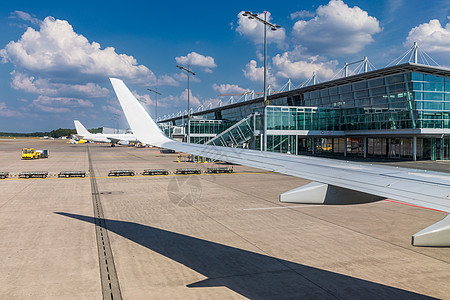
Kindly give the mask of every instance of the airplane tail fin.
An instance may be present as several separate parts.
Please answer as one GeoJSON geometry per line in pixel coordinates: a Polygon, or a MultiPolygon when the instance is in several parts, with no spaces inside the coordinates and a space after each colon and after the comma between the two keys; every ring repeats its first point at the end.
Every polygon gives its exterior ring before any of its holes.
{"type": "Polygon", "coordinates": [[[80,121],[76,120],[74,120],[74,122],[76,129],[78,135],[83,136],[89,136],[91,133],[82,125],[80,121]]]}
{"type": "Polygon", "coordinates": [[[127,120],[136,138],[142,143],[155,146],[160,146],[166,142],[171,141],[161,130],[141,105],[122,80],[115,78],[110,78],[112,85],[124,112],[127,120]]]}

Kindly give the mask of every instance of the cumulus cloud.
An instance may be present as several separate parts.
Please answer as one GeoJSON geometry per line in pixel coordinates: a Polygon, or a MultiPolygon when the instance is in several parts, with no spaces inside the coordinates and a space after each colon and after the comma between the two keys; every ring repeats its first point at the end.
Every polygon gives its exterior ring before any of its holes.
{"type": "Polygon", "coordinates": [[[135,58],[129,55],[116,53],[114,47],[101,48],[100,44],[94,42],[90,43],[84,36],[76,33],[67,21],[55,19],[51,17],[47,17],[40,25],[40,29],[36,30],[30,27],[26,31],[17,42],[13,41],[9,42],[4,49],[0,50],[0,55],[3,63],[10,62],[17,67],[30,71],[48,74],[52,74],[56,73],[60,75],[64,72],[73,76],[81,75],[106,76],[119,76],[126,79],[131,79],[135,81],[149,84],[156,81],[155,75],[147,67],[138,64],[135,58]]]}
{"type": "Polygon", "coordinates": [[[160,75],[157,80],[157,84],[158,86],[162,85],[171,86],[178,86],[179,84],[179,83],[174,77],[167,75],[160,75]]]}
{"type": "Polygon", "coordinates": [[[297,21],[293,28],[293,34],[301,43],[301,45],[306,47],[310,52],[324,54],[336,55],[357,53],[373,41],[373,35],[381,31],[379,22],[375,17],[369,16],[367,12],[356,6],[351,8],[341,0],[332,0],[326,5],[320,6],[316,11],[316,16],[312,19],[307,21],[301,20],[297,21]]]}
{"type": "MultiPolygon", "coordinates": [[[[243,71],[244,76],[248,79],[252,81],[259,82],[263,82],[264,78],[264,68],[263,66],[259,67],[257,67],[257,63],[255,60],[251,60],[245,67],[242,71],[243,71]]],[[[276,84],[276,78],[272,75],[270,67],[268,67],[267,78],[267,84],[277,85],[276,84]]]]}
{"type": "Polygon", "coordinates": [[[137,93],[137,91],[133,90],[135,91],[132,91],[133,94],[137,99],[139,101],[143,104],[145,105],[149,105],[153,104],[153,100],[152,100],[150,95],[148,94],[141,95],[137,93]]]}
{"type": "Polygon", "coordinates": [[[76,108],[89,107],[93,107],[93,103],[88,100],[79,99],[75,98],[63,97],[58,97],[40,96],[32,102],[31,106],[39,110],[47,112],[57,113],[68,112],[72,110],[70,109],[76,108]]]}
{"type": "MultiPolygon", "coordinates": [[[[182,72],[174,74],[173,76],[174,80],[179,81],[177,82],[182,82],[187,81],[187,77],[188,77],[185,71],[182,71],[182,72]]],[[[189,80],[190,78],[190,82],[201,82],[201,80],[196,76],[190,75],[189,80]]]]}
{"type": "Polygon", "coordinates": [[[67,95],[76,96],[86,96],[91,98],[106,97],[109,93],[108,89],[100,87],[98,84],[91,83],[81,84],[73,84],[53,83],[48,79],[37,78],[15,71],[11,72],[12,78],[11,86],[13,89],[25,91],[26,92],[49,96],[69,96],[67,95]]]}
{"type": "Polygon", "coordinates": [[[24,21],[28,22],[35,25],[39,25],[41,22],[40,20],[33,16],[28,13],[21,11],[16,10],[10,14],[9,18],[14,19],[20,19],[24,21]]]}
{"type": "Polygon", "coordinates": [[[205,69],[203,70],[210,73],[213,71],[210,69],[217,67],[215,63],[214,58],[210,56],[205,56],[195,52],[191,52],[185,56],[176,57],[176,62],[183,65],[186,65],[202,67],[205,69]]]}
{"type": "Polygon", "coordinates": [[[47,95],[56,95],[57,92],[55,88],[50,87],[49,81],[45,79],[36,79],[32,76],[28,76],[25,74],[14,71],[11,73],[12,77],[11,87],[14,89],[21,90],[30,93],[40,94],[47,95]]]}
{"type": "Polygon", "coordinates": [[[328,61],[324,58],[317,55],[311,56],[303,54],[299,46],[292,51],[284,52],[282,55],[278,54],[272,59],[273,67],[277,70],[276,75],[280,77],[292,79],[299,79],[304,80],[310,78],[314,71],[320,78],[327,79],[331,79],[336,72],[336,67],[338,63],[336,60],[328,61]]]}
{"type": "Polygon", "coordinates": [[[243,71],[245,77],[250,80],[253,81],[261,81],[263,78],[263,67],[257,67],[257,63],[255,60],[251,60],[245,67],[242,71],[243,71]]]}
{"type": "Polygon", "coordinates": [[[5,117],[16,117],[21,115],[21,113],[13,110],[9,109],[5,102],[0,102],[0,116],[5,117]]]}
{"type": "MultiPolygon", "coordinates": [[[[264,25],[260,22],[254,19],[250,19],[243,16],[244,11],[242,11],[237,15],[238,19],[238,25],[235,30],[242,36],[249,39],[254,43],[258,45],[264,43],[263,37],[264,33],[264,25]]],[[[285,44],[286,36],[285,29],[280,27],[277,31],[267,30],[267,44],[276,43],[279,48],[283,48],[287,45],[285,44]]],[[[267,12],[267,21],[272,21],[272,18],[270,12],[267,12]]],[[[264,19],[264,13],[259,13],[258,16],[262,19],[264,19]]]]}
{"type": "Polygon", "coordinates": [[[123,115],[123,112],[120,106],[119,102],[111,99],[106,100],[106,104],[101,106],[102,110],[107,113],[110,113],[118,115],[123,115]]]}
{"type": "Polygon", "coordinates": [[[213,86],[212,86],[215,91],[221,94],[238,93],[243,93],[248,92],[251,90],[243,88],[242,88],[235,84],[222,84],[218,85],[214,83],[213,86]]]}
{"type": "MultiPolygon", "coordinates": [[[[110,92],[103,85],[107,76],[123,78],[131,83],[150,85],[178,85],[178,80],[174,76],[164,75],[158,78],[145,66],[139,64],[133,56],[117,53],[113,47],[102,48],[98,43],[89,40],[82,35],[75,32],[72,26],[66,21],[47,17],[42,22],[27,13],[17,11],[12,14],[11,18],[22,19],[38,27],[34,28],[28,27],[18,40],[9,42],[0,52],[0,59],[2,63],[10,63],[14,65],[14,70],[11,74],[11,88],[39,96],[32,101],[28,108],[51,113],[60,113],[71,112],[76,108],[83,109],[93,107],[91,99],[108,97],[110,92]]],[[[121,109],[111,102],[102,106],[102,111],[121,113],[121,109]]],[[[5,107],[2,107],[2,115],[13,113],[9,110],[5,113],[5,107]]]]}
{"type": "MultiPolygon", "coordinates": [[[[158,97],[158,107],[174,109],[183,110],[187,109],[187,89],[186,89],[180,93],[182,94],[177,95],[173,95],[161,96],[158,97]]],[[[192,90],[189,90],[190,107],[194,108],[202,104],[200,99],[192,94],[192,90]]],[[[149,106],[154,104],[153,98],[148,95],[141,95],[134,93],[137,97],[137,98],[147,102],[149,106]]]]}
{"type": "Polygon", "coordinates": [[[427,52],[446,52],[450,51],[450,21],[444,28],[441,24],[439,20],[434,19],[429,21],[429,23],[423,23],[418,26],[411,29],[406,40],[405,45],[411,45],[415,42],[418,42],[420,47],[424,49],[427,52]]]}
{"type": "MultiPolygon", "coordinates": [[[[192,94],[192,90],[190,88],[189,93],[190,106],[192,107],[196,106],[201,105],[201,103],[198,97],[197,97],[192,94]]],[[[179,101],[181,101],[181,103],[187,103],[188,97],[188,91],[186,88],[181,94],[179,97],[179,101]]]]}

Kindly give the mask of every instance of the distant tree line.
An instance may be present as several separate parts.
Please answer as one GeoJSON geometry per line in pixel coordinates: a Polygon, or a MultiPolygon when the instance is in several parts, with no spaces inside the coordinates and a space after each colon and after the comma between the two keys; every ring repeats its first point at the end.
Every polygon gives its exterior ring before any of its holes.
{"type": "MultiPolygon", "coordinates": [[[[22,133],[14,133],[0,132],[0,136],[5,137],[5,136],[18,137],[40,137],[47,136],[55,138],[63,137],[65,136],[67,137],[73,134],[77,134],[75,129],[68,129],[58,128],[58,129],[50,131],[51,132],[44,132],[22,133]]],[[[101,128],[97,128],[87,129],[92,133],[101,133],[103,128],[99,127],[101,128]]]]}

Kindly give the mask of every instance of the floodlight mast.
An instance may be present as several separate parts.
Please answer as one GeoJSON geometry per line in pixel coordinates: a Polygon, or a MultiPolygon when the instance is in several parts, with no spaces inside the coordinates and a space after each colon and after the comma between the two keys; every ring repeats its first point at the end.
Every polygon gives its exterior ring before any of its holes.
{"type": "Polygon", "coordinates": [[[267,100],[267,39],[266,35],[267,31],[267,27],[269,27],[272,31],[276,31],[281,26],[279,25],[273,24],[267,21],[267,11],[264,11],[264,19],[262,19],[256,14],[251,13],[253,12],[247,11],[242,15],[247,17],[250,19],[255,19],[263,24],[264,24],[264,102],[266,106],[269,104],[267,100]]]}
{"type": "Polygon", "coordinates": [[[189,77],[190,79],[190,74],[195,75],[197,74],[191,71],[190,70],[190,65],[187,65],[187,69],[182,66],[178,65],[176,65],[176,67],[183,71],[187,72],[188,83],[187,100],[188,108],[187,112],[188,120],[188,126],[187,131],[188,129],[187,138],[187,142],[190,143],[190,88],[189,83],[190,85],[189,77]]]}
{"type": "MultiPolygon", "coordinates": [[[[269,27],[272,31],[276,31],[281,26],[279,25],[273,24],[267,21],[267,11],[264,11],[264,19],[262,19],[256,14],[251,13],[253,12],[247,11],[243,13],[243,16],[247,17],[250,19],[255,19],[260,22],[264,25],[264,92],[264,105],[267,106],[269,105],[269,101],[267,99],[267,36],[266,38],[267,32],[267,27],[269,27]]],[[[262,150],[267,151],[267,124],[265,124],[264,129],[264,138],[262,150]]]]}
{"type": "Polygon", "coordinates": [[[151,92],[154,92],[155,94],[155,102],[156,100],[155,107],[155,121],[157,122],[158,118],[157,107],[158,109],[157,105],[158,101],[157,103],[157,96],[159,95],[163,95],[157,91],[157,88],[154,89],[156,90],[148,89],[150,88],[146,89],[151,92]]]}

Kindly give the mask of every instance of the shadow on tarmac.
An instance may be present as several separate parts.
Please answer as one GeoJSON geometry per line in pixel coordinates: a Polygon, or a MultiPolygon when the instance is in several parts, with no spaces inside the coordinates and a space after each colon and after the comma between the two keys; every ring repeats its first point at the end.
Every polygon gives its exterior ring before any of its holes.
{"type": "MultiPolygon", "coordinates": [[[[364,280],[288,261],[265,255],[228,246],[152,227],[130,222],[105,219],[106,229],[175,261],[207,277],[207,279],[186,285],[190,288],[224,286],[250,299],[284,299],[288,298],[297,299],[435,299],[420,294],[364,280]]],[[[87,216],[61,212],[54,212],[60,215],[95,224],[95,218],[87,216]]]]}

